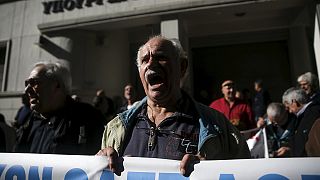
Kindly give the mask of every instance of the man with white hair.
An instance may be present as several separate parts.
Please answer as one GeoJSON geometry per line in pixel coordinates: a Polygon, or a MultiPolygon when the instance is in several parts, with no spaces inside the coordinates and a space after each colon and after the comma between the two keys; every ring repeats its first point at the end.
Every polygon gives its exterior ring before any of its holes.
{"type": "Polygon", "coordinates": [[[301,75],[297,78],[297,81],[301,89],[302,89],[305,91],[309,98],[309,101],[313,101],[313,103],[320,103],[320,94],[319,85],[319,81],[316,75],[315,75],[310,72],[307,72],[301,75]]]}
{"type": "Polygon", "coordinates": [[[149,40],[139,49],[137,57],[137,62],[140,78],[147,96],[132,108],[120,114],[107,124],[102,142],[102,148],[97,154],[108,156],[110,170],[117,174],[121,174],[121,163],[118,156],[129,156],[170,159],[181,160],[180,167],[181,174],[189,176],[192,171],[193,164],[201,160],[227,159],[242,158],[249,158],[250,156],[248,148],[243,138],[235,127],[230,124],[223,114],[206,106],[196,102],[185,92],[180,89],[180,81],[183,77],[186,71],[188,63],[187,58],[180,44],[174,41],[161,36],[155,36],[149,40]]]}
{"type": "Polygon", "coordinates": [[[29,76],[25,81],[25,93],[29,96],[30,106],[33,111],[27,122],[19,128],[18,133],[17,143],[15,147],[15,152],[45,153],[56,154],[94,154],[99,148],[99,139],[103,130],[103,123],[104,119],[101,113],[90,105],[83,103],[74,101],[70,96],[71,90],[71,76],[69,70],[65,67],[58,63],[38,62],[33,68],[29,76]]]}
{"type": "Polygon", "coordinates": [[[268,105],[267,110],[267,117],[269,121],[267,123],[266,130],[268,141],[268,146],[269,152],[272,157],[282,157],[290,155],[288,153],[290,149],[289,146],[289,140],[292,135],[293,131],[294,120],[295,118],[291,116],[293,115],[288,113],[284,105],[280,103],[273,102],[268,105]]]}
{"type": "Polygon", "coordinates": [[[305,91],[299,88],[293,87],[285,91],[282,97],[283,103],[290,112],[295,114],[297,118],[295,124],[295,130],[292,138],[290,142],[291,156],[298,157],[308,156],[305,149],[305,145],[308,139],[309,133],[316,119],[320,117],[320,105],[308,101],[308,96],[305,91]]]}

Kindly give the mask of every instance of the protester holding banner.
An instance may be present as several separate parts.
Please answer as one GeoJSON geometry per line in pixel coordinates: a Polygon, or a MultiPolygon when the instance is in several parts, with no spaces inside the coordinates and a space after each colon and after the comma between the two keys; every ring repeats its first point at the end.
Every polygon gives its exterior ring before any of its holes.
{"type": "Polygon", "coordinates": [[[102,141],[102,149],[96,155],[107,155],[109,158],[109,168],[116,173],[121,173],[121,159],[117,156],[128,156],[158,158],[181,160],[180,166],[180,170],[183,175],[188,176],[192,171],[193,164],[201,159],[219,159],[250,158],[249,150],[244,140],[237,129],[229,123],[223,114],[206,106],[196,102],[185,92],[180,89],[180,81],[186,71],[188,63],[187,58],[180,44],[177,40],[170,40],[161,36],[155,36],[140,48],[137,55],[137,64],[141,81],[147,96],[132,108],[120,114],[107,124],[102,141]]]}
{"type": "MultiPolygon", "coordinates": [[[[305,148],[306,143],[308,139],[309,133],[316,119],[320,117],[320,105],[312,101],[308,102],[308,96],[304,90],[296,87],[292,87],[285,91],[282,98],[283,100],[283,104],[288,108],[289,112],[294,113],[297,117],[295,124],[295,129],[294,134],[291,141],[290,140],[291,155],[295,157],[302,157],[307,155],[305,148]]],[[[319,132],[319,130],[316,131],[319,132]]]]}
{"type": "Polygon", "coordinates": [[[30,117],[18,130],[17,143],[15,147],[15,152],[47,153],[54,154],[94,154],[99,148],[99,143],[103,129],[103,123],[104,119],[101,113],[90,105],[83,103],[74,101],[70,96],[71,88],[71,76],[69,70],[65,67],[58,63],[38,62],[34,67],[25,83],[25,92],[29,97],[31,108],[33,111],[30,117]]]}
{"type": "Polygon", "coordinates": [[[279,103],[274,102],[269,104],[267,108],[267,115],[268,119],[266,119],[270,122],[266,127],[266,131],[268,142],[268,146],[270,157],[284,157],[289,156],[289,141],[293,133],[294,129],[294,122],[295,117],[293,117],[293,115],[288,113],[284,105],[280,103],[279,103]]]}
{"type": "Polygon", "coordinates": [[[289,140],[293,134],[294,128],[294,114],[288,113],[284,105],[281,103],[274,102],[269,104],[266,110],[266,114],[263,118],[259,118],[259,128],[261,128],[254,136],[247,140],[248,145],[251,152],[251,156],[254,158],[283,157],[288,157],[290,148],[289,147],[289,140]],[[264,137],[265,135],[266,142],[264,142],[264,137]],[[266,133],[266,135],[263,134],[266,133]]]}

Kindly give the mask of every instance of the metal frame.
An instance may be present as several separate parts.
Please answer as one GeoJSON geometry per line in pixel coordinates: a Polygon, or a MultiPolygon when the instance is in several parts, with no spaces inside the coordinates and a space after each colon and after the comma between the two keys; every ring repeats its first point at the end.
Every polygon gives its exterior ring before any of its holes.
{"type": "Polygon", "coordinates": [[[11,40],[7,40],[9,41],[6,41],[2,43],[0,43],[0,46],[5,46],[6,48],[6,52],[4,66],[3,74],[2,75],[3,79],[1,88],[1,92],[3,92],[7,90],[7,83],[9,62],[10,56],[11,44],[11,40]]]}

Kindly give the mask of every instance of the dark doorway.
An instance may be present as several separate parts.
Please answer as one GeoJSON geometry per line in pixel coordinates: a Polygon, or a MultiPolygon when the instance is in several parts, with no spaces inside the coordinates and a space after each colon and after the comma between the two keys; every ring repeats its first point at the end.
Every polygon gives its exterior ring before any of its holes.
{"type": "Polygon", "coordinates": [[[291,82],[290,77],[290,69],[288,57],[287,41],[276,41],[274,42],[268,42],[244,44],[233,45],[212,47],[196,48],[192,49],[194,75],[194,96],[196,100],[208,105],[213,100],[222,96],[220,86],[223,80],[230,79],[235,81],[238,90],[249,89],[253,96],[253,84],[256,79],[261,79],[264,81],[264,85],[269,92],[273,101],[281,101],[282,94],[286,89],[290,87],[291,82]]]}

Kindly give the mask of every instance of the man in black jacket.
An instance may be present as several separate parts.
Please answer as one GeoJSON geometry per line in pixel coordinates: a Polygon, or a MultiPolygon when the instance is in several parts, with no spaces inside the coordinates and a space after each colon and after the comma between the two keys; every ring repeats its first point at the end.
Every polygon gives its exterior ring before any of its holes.
{"type": "Polygon", "coordinates": [[[282,98],[283,99],[283,103],[291,113],[294,113],[297,117],[295,124],[295,130],[292,138],[290,142],[291,156],[297,157],[301,157],[308,156],[305,149],[305,145],[308,139],[309,133],[316,119],[320,117],[320,107],[317,103],[313,103],[312,101],[308,102],[308,96],[305,91],[299,88],[292,87],[285,91],[282,98]]]}
{"type": "Polygon", "coordinates": [[[25,91],[30,100],[30,106],[33,111],[29,119],[18,131],[17,143],[15,147],[15,152],[47,153],[54,154],[93,154],[99,149],[101,134],[103,131],[103,124],[104,119],[101,113],[90,105],[83,103],[74,101],[69,95],[71,91],[71,76],[69,70],[60,64],[56,63],[52,63],[40,62],[35,65],[28,78],[25,82],[25,91]]]}

